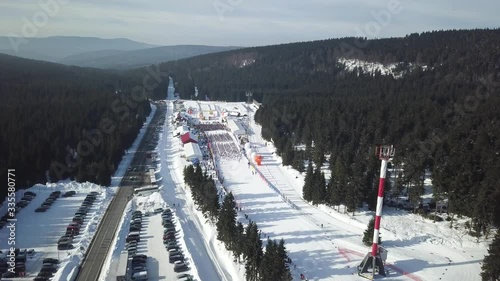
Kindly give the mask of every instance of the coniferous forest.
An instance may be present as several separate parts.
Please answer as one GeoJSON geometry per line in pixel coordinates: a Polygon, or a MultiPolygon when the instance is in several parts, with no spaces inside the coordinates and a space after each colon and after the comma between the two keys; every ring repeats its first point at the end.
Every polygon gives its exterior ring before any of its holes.
{"type": "MultiPolygon", "coordinates": [[[[498,110],[500,106],[500,29],[438,31],[412,34],[405,37],[374,40],[359,38],[346,38],[242,49],[161,64],[160,68],[174,76],[176,87],[182,98],[194,98],[194,86],[200,92],[198,99],[245,101],[245,91],[252,91],[255,99],[263,104],[255,115],[255,121],[261,124],[264,138],[274,143],[285,165],[291,165],[299,171],[307,171],[303,197],[314,204],[323,203],[333,206],[344,205],[352,213],[365,202],[373,211],[376,202],[379,161],[374,155],[374,145],[391,144],[396,147],[396,155],[389,168],[395,168],[397,179],[393,185],[386,186],[386,202],[391,196],[406,195],[411,206],[421,206],[425,176],[432,175],[433,199],[429,207],[434,208],[444,204],[451,218],[464,215],[471,218],[469,233],[475,236],[491,237],[493,228],[500,227],[500,125],[498,110]],[[365,71],[360,67],[349,70],[344,62],[347,59],[378,63],[385,65],[396,65],[391,76],[379,71],[365,71]],[[326,161],[327,155],[332,176],[326,183],[318,167],[326,161]]],[[[499,277],[494,268],[500,254],[492,245],[489,258],[485,260],[483,280],[492,280],[499,277]]],[[[436,215],[430,215],[433,220],[443,219],[436,215]]],[[[497,235],[493,245],[499,243],[497,235]]]]}
{"type": "MultiPolygon", "coordinates": [[[[0,54],[0,156],[0,174],[6,179],[7,168],[15,168],[17,188],[27,187],[39,182],[56,181],[67,178],[72,178],[78,181],[89,181],[104,185],[108,184],[124,152],[133,142],[146,117],[151,111],[149,101],[144,98],[133,98],[130,91],[133,87],[141,84],[138,79],[123,74],[59,65],[45,62],[23,59],[0,54]]],[[[2,201],[8,190],[1,188],[0,198],[2,201]]]]}
{"type": "MultiPolygon", "coordinates": [[[[405,194],[413,207],[422,203],[425,176],[432,176],[434,207],[444,202],[450,215],[471,217],[470,234],[477,236],[493,236],[492,228],[500,228],[500,86],[500,29],[436,31],[385,39],[345,38],[240,49],[159,64],[160,70],[174,77],[176,91],[185,99],[194,98],[195,86],[199,92],[198,99],[244,101],[246,92],[251,91],[255,100],[262,103],[254,118],[261,125],[264,138],[273,142],[284,163],[306,173],[303,197],[314,204],[343,205],[352,213],[365,204],[374,210],[380,161],[374,155],[374,146],[380,144],[393,144],[397,153],[389,168],[397,168],[396,181],[386,187],[386,202],[391,196],[405,194]],[[344,60],[355,60],[395,66],[391,74],[348,67],[344,60]],[[332,177],[326,178],[318,167],[328,161],[332,177]]],[[[142,84],[143,68],[127,72],[118,72],[72,67],[0,55],[0,176],[6,177],[7,168],[16,168],[17,185],[22,186],[69,177],[78,180],[107,184],[125,150],[130,146],[151,109],[146,99],[134,100],[132,88],[142,84]]],[[[284,248],[279,241],[268,242],[270,256],[250,251],[262,245],[256,224],[249,224],[248,230],[237,224],[229,228],[221,223],[219,237],[236,256],[245,258],[249,280],[258,280],[259,276],[275,276],[270,268],[259,267],[265,259],[283,255],[284,248]]],[[[192,167],[186,172],[193,188],[195,199],[209,219],[233,222],[232,200],[229,196],[220,207],[216,195],[193,187],[200,182],[214,190],[211,180],[192,167]]],[[[498,233],[483,267],[483,280],[498,279],[497,263],[500,257],[498,233]]],[[[147,95],[154,98],[163,98],[169,82],[165,79],[147,95]]],[[[0,200],[7,190],[0,189],[0,200]]],[[[282,277],[287,280],[285,264],[282,277]]]]}
{"type": "Polygon", "coordinates": [[[174,75],[181,98],[193,98],[194,86],[200,91],[199,99],[213,99],[233,101],[245,101],[245,91],[252,91],[254,98],[263,103],[254,119],[263,126],[263,137],[274,142],[285,164],[290,165],[301,171],[308,170],[303,197],[314,203],[343,204],[352,212],[365,202],[373,209],[375,203],[379,162],[374,155],[374,147],[378,144],[393,144],[398,151],[392,165],[402,171],[395,186],[385,188],[392,194],[407,193],[411,203],[418,206],[423,189],[423,181],[426,173],[432,173],[435,201],[447,200],[448,212],[472,217],[471,232],[477,235],[488,234],[491,226],[500,226],[500,158],[500,126],[498,113],[500,85],[500,29],[488,30],[461,30],[429,32],[398,38],[367,40],[360,38],[346,38],[245,49],[203,56],[162,64],[161,69],[174,75]],[[358,68],[350,70],[338,58],[397,65],[393,75],[384,75],[380,71],[368,72],[358,68]],[[304,165],[309,160],[317,166],[323,163],[328,155],[332,178],[322,183],[320,171],[304,165]],[[297,145],[305,145],[305,149],[297,149],[297,145]]]}

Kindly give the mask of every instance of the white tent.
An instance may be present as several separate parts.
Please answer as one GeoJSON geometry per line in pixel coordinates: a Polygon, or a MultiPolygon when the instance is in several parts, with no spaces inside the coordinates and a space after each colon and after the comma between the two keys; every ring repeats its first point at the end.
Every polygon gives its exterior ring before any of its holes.
{"type": "Polygon", "coordinates": [[[228,126],[232,133],[237,136],[240,135],[244,135],[246,132],[244,128],[237,122],[234,120],[230,119],[229,121],[228,119],[228,126]]]}
{"type": "Polygon", "coordinates": [[[173,132],[174,136],[182,135],[188,132],[189,132],[189,128],[185,125],[181,125],[183,126],[180,126],[173,132]]]}
{"type": "Polygon", "coordinates": [[[200,161],[202,160],[203,156],[198,144],[194,143],[188,143],[184,145],[184,153],[187,160],[191,161],[196,158],[197,159],[200,161]]]}

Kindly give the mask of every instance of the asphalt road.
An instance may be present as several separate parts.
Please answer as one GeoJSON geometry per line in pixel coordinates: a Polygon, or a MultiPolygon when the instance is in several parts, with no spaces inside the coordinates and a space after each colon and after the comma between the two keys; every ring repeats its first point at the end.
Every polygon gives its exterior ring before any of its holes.
{"type": "MultiPolygon", "coordinates": [[[[133,196],[134,189],[133,186],[140,186],[143,182],[136,181],[132,182],[128,181],[129,177],[135,172],[127,171],[120,184],[117,193],[110,203],[104,215],[96,233],[91,243],[86,256],[75,280],[79,281],[98,280],[106,258],[111,249],[111,244],[116,233],[126,206],[128,202],[133,196]]],[[[148,141],[156,132],[156,125],[160,116],[163,116],[165,112],[165,106],[157,106],[157,109],[132,161],[131,166],[142,165],[146,165],[147,145],[148,141]]]]}

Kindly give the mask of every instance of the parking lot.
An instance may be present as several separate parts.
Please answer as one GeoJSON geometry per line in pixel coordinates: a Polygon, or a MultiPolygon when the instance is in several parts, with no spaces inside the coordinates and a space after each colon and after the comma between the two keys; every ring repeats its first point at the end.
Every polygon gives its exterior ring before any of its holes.
{"type": "MultiPolygon", "coordinates": [[[[74,236],[64,247],[58,247],[58,241],[66,232],[68,227],[74,222],[73,217],[91,189],[78,190],[73,193],[67,193],[68,189],[62,189],[57,186],[50,188],[39,186],[23,192],[25,194],[35,193],[30,202],[20,209],[17,215],[15,245],[22,252],[27,249],[25,267],[18,266],[18,270],[25,278],[2,278],[2,280],[32,280],[39,274],[48,277],[55,273],[64,264],[51,266],[46,261],[44,266],[44,259],[50,258],[65,261],[70,253],[81,250],[80,247],[85,247],[88,239],[88,228],[94,228],[97,221],[97,213],[104,202],[105,194],[97,195],[93,206],[88,206],[86,218],[80,221],[79,235],[73,232],[74,236]]],[[[4,255],[9,247],[7,239],[9,232],[5,227],[0,230],[0,249],[4,255]]],[[[101,189],[94,185],[90,185],[101,193],[101,189]]]]}
{"type": "Polygon", "coordinates": [[[186,281],[196,280],[190,275],[190,255],[185,250],[182,234],[175,214],[175,210],[169,209],[163,201],[158,193],[142,197],[138,197],[134,202],[137,206],[127,217],[127,223],[123,226],[125,229],[124,241],[119,258],[119,261],[115,261],[115,268],[121,271],[116,274],[110,275],[105,279],[111,281],[118,280],[143,280],[147,275],[147,280],[186,281]],[[123,277],[117,279],[118,275],[123,277]]]}

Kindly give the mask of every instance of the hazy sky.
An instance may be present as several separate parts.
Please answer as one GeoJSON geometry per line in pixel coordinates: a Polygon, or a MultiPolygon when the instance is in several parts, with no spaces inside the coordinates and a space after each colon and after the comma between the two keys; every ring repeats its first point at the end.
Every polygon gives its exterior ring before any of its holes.
{"type": "Polygon", "coordinates": [[[271,0],[113,0],[0,0],[0,35],[16,35],[28,37],[42,37],[59,35],[84,36],[107,38],[126,38],[147,43],[162,45],[187,44],[228,45],[250,46],[350,36],[382,37],[399,36],[414,32],[448,29],[500,27],[500,1],[496,0],[345,0],[271,0]]]}

